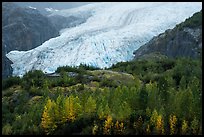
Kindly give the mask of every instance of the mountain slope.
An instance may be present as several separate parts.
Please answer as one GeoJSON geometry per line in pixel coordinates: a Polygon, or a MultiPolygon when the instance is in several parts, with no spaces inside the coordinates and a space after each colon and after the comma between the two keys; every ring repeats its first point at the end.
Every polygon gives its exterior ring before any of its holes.
{"type": "Polygon", "coordinates": [[[60,32],[60,30],[67,28],[69,28],[74,27],[83,23],[87,20],[86,19],[78,17],[72,16],[66,17],[59,15],[56,15],[52,16],[48,16],[48,17],[57,30],[60,32]]]}
{"type": "Polygon", "coordinates": [[[191,17],[184,22],[178,25],[173,29],[172,30],[168,30],[164,33],[160,34],[159,36],[155,37],[143,46],[142,46],[137,50],[134,52],[135,56],[135,58],[139,58],[147,55],[148,54],[155,52],[160,52],[160,53],[169,57],[177,57],[181,56],[195,58],[200,57],[202,49],[202,11],[201,11],[197,13],[196,13],[191,17]]]}
{"type": "Polygon", "coordinates": [[[13,62],[12,66],[14,70],[12,75],[22,75],[29,70],[38,69],[48,73],[54,72],[58,67],[67,65],[72,66],[77,66],[81,64],[85,64],[102,68],[109,67],[117,62],[126,61],[133,59],[133,51],[146,43],[153,37],[163,32],[167,29],[173,28],[177,24],[183,21],[194,13],[202,8],[201,3],[97,3],[95,4],[90,4],[77,8],[55,12],[54,15],[69,16],[73,15],[73,16],[86,19],[86,22],[74,27],[62,30],[60,36],[49,40],[42,44],[41,46],[29,51],[13,51],[7,54],[7,57],[13,62]]]}
{"type": "Polygon", "coordinates": [[[21,7],[25,8],[26,7],[30,7],[28,6],[35,8],[40,11],[43,15],[48,15],[52,13],[52,11],[60,10],[65,9],[77,7],[87,4],[91,3],[89,2],[13,2],[16,4],[21,7]]]}
{"type": "Polygon", "coordinates": [[[40,14],[37,10],[29,8],[25,8],[25,9],[18,7],[16,4],[8,2],[9,3],[5,2],[2,5],[2,60],[2,73],[3,77],[7,77],[7,76],[11,75],[12,72],[10,66],[11,63],[8,60],[5,55],[9,52],[13,50],[21,50],[26,51],[41,45],[42,43],[51,38],[54,37],[58,36],[58,33],[54,26],[51,23],[48,18],[40,14]]]}

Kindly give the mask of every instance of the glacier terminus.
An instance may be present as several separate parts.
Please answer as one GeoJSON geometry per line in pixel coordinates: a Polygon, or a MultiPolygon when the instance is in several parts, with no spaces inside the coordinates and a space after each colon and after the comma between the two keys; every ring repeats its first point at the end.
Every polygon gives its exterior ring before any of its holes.
{"type": "Polygon", "coordinates": [[[41,70],[46,73],[53,73],[60,66],[78,66],[81,64],[85,64],[101,68],[107,68],[116,63],[133,59],[133,52],[150,40],[154,37],[168,29],[171,29],[191,16],[202,9],[202,2],[153,2],[155,3],[148,2],[103,2],[101,3],[92,3],[80,7],[64,10],[55,11],[49,16],[59,15],[67,17],[72,16],[78,17],[86,19],[84,23],[69,28],[65,28],[60,31],[60,36],[48,40],[38,47],[28,51],[11,51],[6,56],[13,62],[12,67],[14,76],[21,76],[31,70],[41,70]]]}

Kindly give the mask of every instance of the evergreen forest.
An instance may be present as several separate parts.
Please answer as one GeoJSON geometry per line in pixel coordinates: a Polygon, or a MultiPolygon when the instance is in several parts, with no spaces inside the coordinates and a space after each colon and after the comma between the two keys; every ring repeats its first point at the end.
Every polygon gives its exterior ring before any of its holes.
{"type": "Polygon", "coordinates": [[[100,69],[83,65],[76,67],[70,67],[66,66],[58,68],[54,74],[44,74],[41,70],[30,71],[25,74],[22,78],[18,77],[10,77],[2,81],[2,134],[7,135],[65,135],[202,135],[202,59],[182,58],[173,59],[162,55],[157,55],[157,59],[153,57],[118,63],[107,69],[100,69]]]}

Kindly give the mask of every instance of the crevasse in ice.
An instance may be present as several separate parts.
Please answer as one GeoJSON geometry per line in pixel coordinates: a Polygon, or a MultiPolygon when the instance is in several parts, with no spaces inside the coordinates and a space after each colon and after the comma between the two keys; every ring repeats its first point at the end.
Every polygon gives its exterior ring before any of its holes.
{"type": "Polygon", "coordinates": [[[87,18],[86,22],[80,25],[74,27],[61,30],[61,35],[55,38],[53,38],[45,42],[40,46],[34,49],[27,51],[11,51],[6,56],[12,61],[13,75],[22,76],[26,72],[34,69],[41,70],[47,73],[53,73],[58,67],[67,65],[72,66],[77,66],[81,64],[85,64],[102,68],[109,67],[118,62],[131,60],[133,57],[133,52],[152,38],[168,29],[172,29],[177,24],[182,22],[186,19],[202,9],[202,2],[179,2],[175,3],[167,2],[162,3],[156,2],[152,3],[132,2],[125,3],[123,2],[113,3],[105,2],[103,3],[98,3],[90,4],[72,9],[57,11],[50,15],[73,16],[77,16],[83,18],[87,18]]]}

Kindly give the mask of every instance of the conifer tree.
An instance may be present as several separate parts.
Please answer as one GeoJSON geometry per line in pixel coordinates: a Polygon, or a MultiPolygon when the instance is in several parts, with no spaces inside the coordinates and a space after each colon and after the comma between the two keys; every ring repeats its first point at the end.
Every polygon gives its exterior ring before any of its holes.
{"type": "Polygon", "coordinates": [[[85,104],[85,112],[87,115],[91,115],[92,113],[96,111],[96,101],[93,97],[92,99],[92,96],[88,96],[90,97],[88,98],[86,103],[85,104]]]}
{"type": "Polygon", "coordinates": [[[95,135],[97,134],[99,126],[98,128],[98,126],[94,120],[94,124],[92,130],[92,134],[95,135]]]}
{"type": "Polygon", "coordinates": [[[75,96],[71,95],[69,97],[65,99],[65,113],[67,121],[74,121],[76,119],[76,115],[74,109],[74,97],[75,96]]]}
{"type": "Polygon", "coordinates": [[[146,85],[146,89],[148,94],[147,105],[150,109],[156,109],[158,105],[158,92],[157,83],[155,82],[152,83],[150,80],[150,83],[146,84],[144,85],[146,85]]]}
{"type": "Polygon", "coordinates": [[[192,134],[197,135],[199,131],[199,122],[195,116],[193,120],[191,123],[191,130],[192,134]]]}
{"type": "Polygon", "coordinates": [[[65,105],[64,107],[65,97],[60,95],[59,95],[56,100],[56,109],[55,107],[56,111],[58,111],[56,118],[58,123],[58,124],[62,124],[66,122],[67,121],[65,111],[65,105]]]}
{"type": "Polygon", "coordinates": [[[136,134],[142,134],[142,129],[143,121],[141,116],[137,119],[136,123],[135,121],[133,126],[136,131],[136,134]]]}
{"type": "Polygon", "coordinates": [[[170,135],[172,135],[176,134],[176,129],[177,119],[175,115],[170,115],[169,121],[170,129],[170,135]]]}
{"type": "Polygon", "coordinates": [[[81,116],[82,114],[82,108],[79,97],[77,95],[74,100],[74,109],[77,117],[81,116]]]}
{"type": "Polygon", "coordinates": [[[107,103],[105,104],[101,104],[98,106],[97,113],[99,117],[99,119],[103,119],[107,117],[110,113],[110,109],[107,103]]]}
{"type": "Polygon", "coordinates": [[[188,131],[188,122],[185,120],[183,120],[181,129],[181,133],[182,135],[186,135],[188,131]]]}
{"type": "Polygon", "coordinates": [[[148,123],[146,129],[146,134],[149,135],[151,134],[150,125],[148,123]]]}
{"type": "Polygon", "coordinates": [[[48,99],[48,100],[44,108],[44,110],[42,116],[42,120],[41,125],[44,130],[46,134],[51,134],[57,127],[56,123],[55,122],[53,109],[53,105],[54,103],[50,100],[52,99],[48,99]]]}

